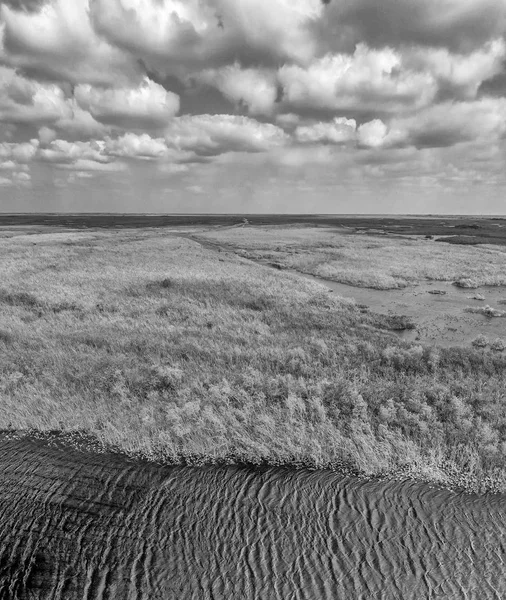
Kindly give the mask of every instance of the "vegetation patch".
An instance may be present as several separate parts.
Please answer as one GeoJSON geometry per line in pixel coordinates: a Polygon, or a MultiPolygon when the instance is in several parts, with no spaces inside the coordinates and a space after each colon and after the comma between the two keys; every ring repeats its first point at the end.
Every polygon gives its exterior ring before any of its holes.
{"type": "Polygon", "coordinates": [[[488,305],[484,306],[476,307],[468,307],[464,308],[464,311],[469,313],[480,314],[490,318],[497,317],[506,317],[506,311],[496,309],[488,305]]]}
{"type": "Polygon", "coordinates": [[[457,287],[467,289],[475,289],[479,287],[479,283],[474,279],[468,278],[462,278],[454,282],[454,284],[457,287]]]}
{"type": "MultiPolygon", "coordinates": [[[[404,342],[392,332],[414,326],[406,316],[380,316],[345,301],[311,281],[231,256],[221,263],[218,254],[191,241],[154,230],[137,232],[134,240],[129,233],[103,233],[97,242],[103,250],[74,259],[79,250],[56,239],[35,247],[14,237],[0,240],[0,276],[4,290],[24,290],[30,299],[4,292],[0,317],[0,354],[1,430],[84,433],[105,446],[117,448],[128,454],[166,462],[191,461],[208,464],[223,462],[341,468],[370,476],[398,473],[452,483],[463,481],[474,490],[506,489],[506,355],[478,347],[437,349],[404,342]],[[27,321],[27,306],[41,307],[44,316],[27,321]],[[40,267],[52,260],[60,267],[48,271],[40,267]],[[12,265],[23,264],[23,277],[12,265]],[[64,302],[65,310],[50,310],[64,302]],[[99,304],[116,310],[97,310],[99,304]]],[[[445,246],[446,250],[459,253],[461,248],[445,246]]]]}
{"type": "Polygon", "coordinates": [[[455,282],[456,286],[473,289],[485,285],[506,285],[506,254],[491,247],[460,246],[428,243],[425,239],[410,237],[356,234],[349,230],[320,227],[251,227],[229,229],[223,228],[200,233],[195,237],[207,245],[225,246],[241,257],[266,263],[279,269],[288,269],[349,285],[382,290],[401,289],[424,281],[455,282]]]}

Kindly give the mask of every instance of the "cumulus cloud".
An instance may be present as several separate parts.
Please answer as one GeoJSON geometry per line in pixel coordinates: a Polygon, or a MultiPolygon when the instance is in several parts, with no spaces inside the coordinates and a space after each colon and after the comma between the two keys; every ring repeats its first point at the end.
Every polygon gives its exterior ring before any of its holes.
{"type": "Polygon", "coordinates": [[[361,144],[367,147],[377,148],[383,145],[387,134],[387,127],[380,119],[375,119],[371,121],[363,124],[358,129],[358,139],[361,144]]]}
{"type": "Polygon", "coordinates": [[[251,114],[264,114],[269,116],[273,111],[277,96],[277,83],[275,73],[271,70],[265,69],[243,68],[237,63],[225,67],[204,71],[193,77],[198,81],[214,86],[227,98],[238,106],[245,105],[251,114]]]}
{"type": "Polygon", "coordinates": [[[506,98],[484,98],[479,100],[458,102],[447,102],[432,106],[411,117],[395,119],[390,123],[388,132],[384,137],[384,143],[392,145],[401,144],[407,145],[411,144],[420,147],[447,147],[466,141],[485,140],[494,141],[505,135],[506,131],[506,98]]]}
{"type": "Polygon", "coordinates": [[[285,65],[279,71],[278,78],[283,90],[283,101],[294,108],[306,108],[327,109],[339,111],[388,111],[392,112],[424,106],[433,100],[437,92],[437,85],[430,73],[403,68],[401,54],[389,48],[374,50],[360,43],[353,54],[328,54],[305,67],[297,65],[285,65]]]}
{"type": "Polygon", "coordinates": [[[440,88],[447,93],[449,92],[456,96],[461,96],[470,98],[475,97],[482,83],[492,79],[503,72],[506,58],[506,43],[504,39],[500,38],[491,41],[480,48],[469,54],[452,53],[447,48],[411,48],[404,52],[404,62],[406,67],[430,73],[436,80],[440,88]]]}
{"type": "Polygon", "coordinates": [[[145,133],[139,135],[134,133],[129,132],[115,139],[106,138],[103,150],[107,156],[142,159],[147,160],[163,160],[165,164],[169,164],[169,160],[174,163],[181,161],[192,161],[195,156],[193,152],[168,147],[164,138],[154,138],[145,133]]]}
{"type": "Polygon", "coordinates": [[[338,0],[327,3],[325,19],[317,24],[317,30],[323,43],[333,48],[350,48],[361,41],[378,48],[385,46],[418,45],[432,47],[446,47],[452,50],[468,52],[480,46],[493,38],[503,36],[506,30],[506,5],[503,0],[402,0],[382,0],[380,4],[375,0],[338,0]]]}
{"type": "Polygon", "coordinates": [[[199,155],[211,156],[233,151],[260,152],[287,143],[288,137],[282,129],[272,124],[259,122],[247,117],[232,115],[209,115],[184,116],[178,117],[172,120],[165,133],[165,138],[168,146],[184,150],[190,150],[199,155]]]}
{"type": "Polygon", "coordinates": [[[138,88],[125,88],[105,89],[95,88],[87,84],[76,86],[74,93],[75,97],[80,107],[89,112],[95,120],[108,124],[133,128],[156,128],[163,127],[179,111],[179,97],[146,77],[138,88]]]}
{"type": "Polygon", "coordinates": [[[308,143],[315,143],[319,142],[324,143],[340,144],[351,141],[356,139],[356,131],[357,125],[355,120],[343,118],[335,118],[331,123],[319,122],[312,125],[300,126],[295,130],[295,137],[299,142],[308,143]]]}
{"type": "Polygon", "coordinates": [[[180,72],[181,68],[185,69],[231,62],[237,58],[253,61],[268,62],[292,60],[307,61],[313,57],[317,47],[317,41],[309,29],[309,25],[321,16],[324,8],[321,0],[220,0],[168,0],[162,3],[151,0],[94,0],[91,6],[91,17],[96,30],[114,44],[148,61],[151,65],[166,72],[180,72]]]}
{"type": "Polygon", "coordinates": [[[68,100],[67,105],[68,113],[53,124],[60,132],[63,132],[70,136],[80,139],[96,138],[110,132],[111,126],[105,124],[98,121],[86,110],[81,107],[74,98],[68,100]]]}
{"type": "Polygon", "coordinates": [[[41,128],[40,128],[38,132],[38,136],[41,143],[44,144],[49,144],[56,139],[57,135],[55,130],[45,126],[41,128]]]}
{"type": "Polygon", "coordinates": [[[29,142],[23,143],[17,143],[13,142],[7,143],[0,143],[0,160],[5,161],[12,161],[17,164],[30,162],[35,156],[39,145],[39,140],[34,139],[29,142]]]}
{"type": "Polygon", "coordinates": [[[105,150],[109,155],[127,157],[160,158],[166,155],[168,151],[164,138],[151,138],[148,134],[137,135],[132,133],[128,133],[114,140],[110,138],[106,140],[105,150]]]}
{"type": "Polygon", "coordinates": [[[73,170],[83,172],[112,173],[126,171],[128,166],[123,162],[117,161],[107,163],[97,162],[96,161],[83,158],[84,159],[78,159],[74,162],[70,163],[60,163],[54,166],[60,169],[69,170],[73,170]]]}
{"type": "MultiPolygon", "coordinates": [[[[449,181],[462,181],[470,175],[499,182],[506,144],[506,4],[504,0],[317,0],[13,0],[0,0],[0,170],[10,185],[27,186],[45,170],[60,169],[53,180],[76,181],[131,169],[134,161],[143,161],[142,173],[152,172],[158,179],[188,172],[215,173],[221,168],[263,170],[273,165],[281,172],[306,172],[348,170],[359,180],[363,174],[375,180],[416,181],[418,168],[428,180],[439,182],[438,171],[449,181]],[[442,164],[450,156],[456,156],[456,171],[442,164]],[[493,156],[482,148],[496,148],[493,156]]],[[[187,177],[174,177],[177,186],[188,184],[187,177]]]]}
{"type": "Polygon", "coordinates": [[[138,63],[134,58],[111,45],[96,33],[89,20],[89,0],[51,0],[48,2],[32,3],[32,11],[16,10],[4,3],[0,8],[0,19],[3,24],[3,33],[0,46],[0,56],[6,63],[38,78],[56,81],[68,81],[74,83],[111,84],[137,80],[141,73],[138,63]]]}
{"type": "Polygon", "coordinates": [[[81,159],[89,160],[101,163],[106,163],[110,160],[103,152],[105,143],[101,142],[69,142],[65,140],[58,139],[53,141],[48,147],[40,149],[38,153],[39,159],[50,163],[72,163],[81,159]]]}
{"type": "Polygon", "coordinates": [[[69,114],[65,93],[57,84],[43,84],[20,76],[12,69],[0,66],[0,121],[12,123],[36,123],[53,122],[64,117],[69,114]]]}

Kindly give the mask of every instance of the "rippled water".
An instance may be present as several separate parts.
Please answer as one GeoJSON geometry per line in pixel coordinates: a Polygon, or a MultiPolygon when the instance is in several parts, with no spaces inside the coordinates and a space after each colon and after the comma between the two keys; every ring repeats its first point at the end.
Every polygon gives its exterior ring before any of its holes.
{"type": "Polygon", "coordinates": [[[80,599],[342,599],[506,598],[505,552],[506,548],[506,497],[457,494],[421,484],[406,482],[362,481],[328,472],[295,471],[281,468],[209,467],[166,467],[137,463],[115,455],[86,454],[27,439],[0,441],[0,598],[9,600],[29,598],[80,599]]]}

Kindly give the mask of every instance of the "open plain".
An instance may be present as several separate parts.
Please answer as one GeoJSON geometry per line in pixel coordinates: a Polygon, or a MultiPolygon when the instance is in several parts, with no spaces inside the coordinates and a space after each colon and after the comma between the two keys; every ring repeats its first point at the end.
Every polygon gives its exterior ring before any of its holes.
{"type": "Polygon", "coordinates": [[[436,592],[457,599],[478,588],[485,599],[504,594],[503,506],[506,487],[506,335],[502,307],[506,256],[501,245],[442,244],[422,234],[379,233],[381,222],[366,231],[333,223],[251,223],[248,217],[222,223],[204,219],[138,226],[132,216],[119,229],[96,223],[85,228],[78,222],[3,224],[0,235],[0,526],[0,599],[233,598],[426,598],[436,592]]]}
{"type": "Polygon", "coordinates": [[[32,224],[4,226],[1,239],[0,382],[4,404],[0,425],[3,431],[89,433],[101,443],[133,455],[171,463],[246,463],[346,469],[364,475],[400,475],[478,490],[506,488],[506,415],[504,397],[506,319],[468,311],[487,304],[475,299],[485,285],[484,297],[497,299],[503,288],[506,258],[501,246],[462,246],[438,243],[421,237],[366,234],[301,224],[252,226],[240,221],[235,226],[197,223],[183,226],[113,229],[95,227],[87,230],[32,224]],[[419,287],[422,301],[437,308],[434,323],[401,300],[386,310],[353,299],[355,293],[400,294],[419,287]],[[438,340],[437,327],[442,318],[454,332],[464,327],[463,344],[451,345],[444,330],[438,340]],[[346,286],[340,295],[328,288],[326,280],[346,286]],[[451,303],[453,292],[460,294],[456,310],[451,303]]]}

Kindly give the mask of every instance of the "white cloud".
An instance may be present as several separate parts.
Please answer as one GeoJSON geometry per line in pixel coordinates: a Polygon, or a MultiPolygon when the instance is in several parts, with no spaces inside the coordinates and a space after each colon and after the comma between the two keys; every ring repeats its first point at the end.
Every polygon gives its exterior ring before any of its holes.
{"type": "Polygon", "coordinates": [[[300,126],[295,130],[295,137],[299,142],[308,143],[318,143],[316,142],[338,144],[352,141],[356,139],[356,131],[357,125],[355,119],[336,118],[331,122],[319,122],[312,125],[300,126]]]}
{"type": "Polygon", "coordinates": [[[343,54],[329,54],[312,62],[307,68],[296,65],[286,65],[280,68],[278,78],[283,90],[283,99],[287,104],[296,108],[308,108],[356,111],[389,111],[393,112],[425,106],[433,100],[437,91],[436,83],[430,74],[403,69],[401,56],[394,50],[387,48],[379,50],[370,49],[359,43],[353,55],[343,54]]]}
{"type": "Polygon", "coordinates": [[[4,161],[0,162],[0,170],[13,170],[17,168],[19,166],[15,162],[11,160],[6,160],[8,161],[4,161]]]}
{"type": "Polygon", "coordinates": [[[68,115],[69,111],[65,94],[59,86],[54,84],[43,84],[21,77],[12,69],[5,67],[0,67],[0,120],[12,123],[36,123],[53,122],[68,115]]]}
{"type": "Polygon", "coordinates": [[[189,171],[189,167],[187,164],[169,163],[165,163],[161,162],[163,163],[158,163],[158,170],[163,173],[171,175],[175,174],[182,173],[189,171]]]}
{"type": "Polygon", "coordinates": [[[0,177],[0,186],[9,186],[13,184],[13,182],[9,179],[4,177],[0,177]]]}
{"type": "Polygon", "coordinates": [[[165,133],[165,138],[168,146],[184,150],[190,150],[203,155],[214,155],[234,151],[260,152],[287,143],[288,137],[280,127],[266,123],[262,123],[247,117],[231,115],[197,115],[177,117],[171,122],[165,133]]]}
{"type": "Polygon", "coordinates": [[[105,143],[101,142],[83,142],[79,141],[75,142],[70,142],[59,139],[54,141],[47,147],[39,150],[38,155],[41,160],[52,163],[72,163],[82,159],[94,161],[100,163],[106,163],[110,160],[103,153],[105,143]]]}
{"type": "Polygon", "coordinates": [[[186,187],[186,190],[196,194],[202,194],[204,193],[204,189],[201,186],[197,185],[191,185],[186,187]]]}
{"type": "Polygon", "coordinates": [[[127,164],[120,162],[116,162],[102,163],[87,159],[79,159],[72,163],[61,163],[56,165],[58,168],[66,170],[74,170],[84,172],[89,171],[96,172],[108,173],[126,171],[127,169],[127,164]]]}
{"type": "Polygon", "coordinates": [[[39,139],[42,144],[49,144],[56,139],[57,135],[55,130],[45,126],[41,128],[40,128],[38,132],[39,139]]]}
{"type": "Polygon", "coordinates": [[[74,92],[75,98],[80,106],[91,114],[94,119],[104,123],[127,128],[152,128],[163,127],[179,111],[179,97],[146,77],[137,88],[121,88],[107,89],[95,88],[87,84],[77,86],[74,92]]]}
{"type": "Polygon", "coordinates": [[[280,60],[308,61],[313,57],[318,45],[309,27],[324,13],[321,0],[205,0],[167,0],[163,3],[150,0],[95,0],[91,6],[91,17],[97,31],[109,41],[139,56],[166,73],[197,68],[235,60],[238,56],[267,61],[280,60]]]}
{"type": "Polygon", "coordinates": [[[3,23],[2,43],[0,47],[0,55],[5,63],[39,74],[45,78],[76,83],[86,82],[96,84],[125,83],[139,78],[140,70],[136,60],[111,45],[101,37],[97,35],[91,25],[88,13],[89,7],[88,0],[54,0],[43,4],[38,10],[30,12],[12,9],[5,5],[0,7],[0,19],[3,23]]]}
{"type": "Polygon", "coordinates": [[[389,125],[389,130],[384,139],[385,145],[408,144],[430,147],[440,147],[451,146],[465,141],[484,140],[494,141],[506,135],[506,98],[483,98],[475,101],[447,102],[429,107],[413,116],[393,119],[389,125]]]}
{"type": "Polygon", "coordinates": [[[196,80],[213,86],[220,90],[224,96],[237,105],[245,104],[248,108],[250,114],[261,114],[268,115],[272,113],[275,105],[277,94],[277,86],[275,73],[267,69],[243,68],[237,63],[228,66],[204,71],[195,76],[196,80]]]}
{"type": "Polygon", "coordinates": [[[36,154],[39,144],[39,140],[34,139],[29,142],[23,143],[8,142],[0,143],[0,159],[14,162],[17,164],[30,162],[36,154]]]}
{"type": "Polygon", "coordinates": [[[87,138],[100,137],[111,131],[111,127],[95,120],[89,112],[81,108],[75,99],[68,100],[69,111],[67,115],[54,123],[54,126],[59,130],[77,138],[87,138]]]}
{"type": "Polygon", "coordinates": [[[385,141],[388,129],[384,122],[378,119],[375,119],[371,121],[363,124],[358,128],[358,139],[359,143],[365,146],[375,148],[382,146],[385,141]]]}
{"type": "Polygon", "coordinates": [[[444,48],[411,48],[405,51],[405,65],[418,71],[431,73],[441,86],[452,88],[457,92],[461,92],[463,96],[470,98],[475,97],[481,83],[497,75],[503,71],[506,57],[506,44],[504,39],[497,39],[467,55],[453,53],[444,48]]]}
{"type": "Polygon", "coordinates": [[[146,158],[148,159],[161,158],[169,155],[169,150],[166,145],[164,138],[152,138],[146,133],[139,135],[129,132],[116,139],[106,138],[104,150],[106,154],[113,156],[146,158]]]}

